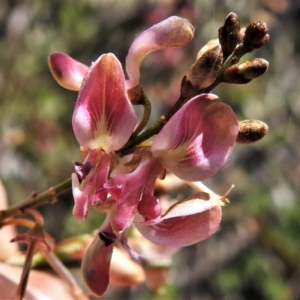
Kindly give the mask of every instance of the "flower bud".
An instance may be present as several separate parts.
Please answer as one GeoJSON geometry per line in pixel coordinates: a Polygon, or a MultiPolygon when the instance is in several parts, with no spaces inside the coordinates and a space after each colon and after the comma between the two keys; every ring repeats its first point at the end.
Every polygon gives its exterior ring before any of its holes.
{"type": "Polygon", "coordinates": [[[145,267],[146,277],[146,285],[152,290],[156,291],[162,286],[168,282],[169,273],[170,267],[168,266],[147,266],[145,267]]]}
{"type": "Polygon", "coordinates": [[[243,27],[243,29],[242,27],[238,33],[238,41],[241,42],[243,41],[245,35],[246,27],[243,27]]]}
{"type": "Polygon", "coordinates": [[[142,88],[139,83],[138,85],[135,86],[128,89],[127,91],[127,95],[133,105],[135,105],[142,104],[145,96],[143,92],[142,88]]]}
{"type": "Polygon", "coordinates": [[[263,59],[259,58],[255,58],[238,65],[234,65],[228,68],[223,72],[222,76],[222,80],[223,82],[239,84],[245,84],[258,77],[264,74],[267,70],[269,65],[267,61],[263,59]]]}
{"type": "Polygon", "coordinates": [[[198,51],[197,56],[197,60],[206,52],[211,49],[219,45],[220,44],[218,39],[213,39],[209,41],[198,51]]]}
{"type": "Polygon", "coordinates": [[[246,29],[243,42],[244,44],[244,48],[247,49],[247,52],[251,52],[253,50],[262,46],[266,43],[267,43],[269,39],[268,30],[265,22],[257,21],[258,22],[253,22],[248,25],[246,29]]]}
{"type": "Polygon", "coordinates": [[[257,120],[244,120],[242,121],[238,121],[239,127],[239,131],[236,142],[239,143],[244,144],[248,144],[253,143],[260,140],[261,139],[267,134],[268,130],[268,126],[264,122],[257,120]]]}
{"type": "Polygon", "coordinates": [[[238,17],[235,13],[231,12],[227,16],[224,21],[223,25],[219,27],[219,40],[222,47],[222,49],[224,57],[228,57],[234,50],[239,41],[240,21],[238,17]]]}
{"type": "Polygon", "coordinates": [[[186,98],[190,98],[200,94],[202,90],[210,86],[217,78],[219,69],[220,69],[223,58],[222,50],[220,44],[208,50],[201,55],[198,59],[191,67],[188,73],[184,79],[181,86],[181,92],[182,96],[186,98]]]}
{"type": "Polygon", "coordinates": [[[142,267],[136,262],[129,258],[127,254],[123,251],[116,247],[115,247],[113,252],[112,257],[110,268],[110,273],[109,283],[114,286],[119,287],[127,287],[136,285],[140,284],[145,281],[145,273],[142,267]]]}

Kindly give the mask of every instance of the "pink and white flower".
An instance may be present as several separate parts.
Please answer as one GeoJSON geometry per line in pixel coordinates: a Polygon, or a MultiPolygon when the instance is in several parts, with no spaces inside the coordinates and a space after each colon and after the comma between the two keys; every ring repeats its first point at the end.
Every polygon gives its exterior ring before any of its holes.
{"type": "Polygon", "coordinates": [[[75,172],[72,176],[73,194],[75,203],[73,211],[75,217],[79,220],[86,219],[90,206],[94,205],[101,210],[106,211],[107,215],[98,235],[87,252],[82,267],[85,281],[93,293],[99,296],[105,292],[109,281],[108,272],[114,243],[120,239],[128,227],[133,223],[144,236],[154,243],[161,245],[180,248],[200,241],[212,235],[218,227],[221,219],[220,197],[206,193],[199,193],[190,198],[177,202],[162,215],[159,201],[154,194],[154,185],[156,180],[165,169],[185,181],[200,181],[213,175],[225,164],[231,152],[238,133],[238,124],[232,109],[212,94],[202,94],[191,99],[177,111],[154,138],[151,148],[140,154],[140,161],[131,172],[118,173],[115,168],[120,163],[116,151],[122,148],[129,139],[137,123],[137,118],[127,94],[127,90],[139,84],[140,74],[139,67],[142,60],[146,55],[153,51],[175,46],[182,46],[189,42],[193,36],[194,29],[186,19],[171,17],[145,31],[135,40],[130,48],[126,61],[126,69],[130,79],[126,80],[120,63],[114,54],[102,54],[89,68],[66,55],[61,53],[52,54],[49,59],[50,68],[55,78],[63,87],[79,91],[72,119],[74,133],[84,153],[84,161],[75,163],[75,172]]]}

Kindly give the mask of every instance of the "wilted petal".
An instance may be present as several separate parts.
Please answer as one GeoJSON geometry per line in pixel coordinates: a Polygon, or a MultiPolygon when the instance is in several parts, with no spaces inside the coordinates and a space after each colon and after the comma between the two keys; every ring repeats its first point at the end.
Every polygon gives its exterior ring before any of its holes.
{"type": "Polygon", "coordinates": [[[48,63],[52,74],[56,81],[63,87],[67,89],[75,91],[79,91],[84,77],[88,69],[89,68],[85,65],[72,58],[66,54],[57,52],[52,54],[48,57],[48,63]]]}
{"type": "Polygon", "coordinates": [[[102,149],[107,152],[117,150],[125,144],[131,135],[136,124],[137,118],[130,102],[126,95],[124,74],[120,63],[116,57],[112,54],[105,54],[98,58],[89,69],[86,75],[76,103],[72,121],[75,135],[80,145],[92,149],[102,149]]]}
{"type": "MultiPolygon", "coordinates": [[[[18,252],[18,247],[16,243],[10,243],[9,241],[16,235],[16,231],[14,227],[10,226],[3,226],[0,231],[0,250],[1,248],[0,255],[0,261],[5,261],[8,257],[13,255],[18,252]]],[[[8,205],[8,201],[6,191],[3,185],[1,179],[0,182],[0,210],[4,210],[7,209],[8,205]]]]}
{"type": "Polygon", "coordinates": [[[102,189],[103,185],[107,179],[110,165],[110,158],[109,154],[96,149],[91,151],[85,160],[83,164],[84,165],[92,166],[92,168],[83,180],[78,179],[78,174],[74,173],[72,175],[72,190],[73,194],[74,202],[73,214],[76,219],[80,221],[86,218],[88,214],[90,206],[99,199],[103,200],[104,198],[102,189]]]}
{"type": "Polygon", "coordinates": [[[168,122],[154,139],[151,149],[152,154],[161,162],[164,167],[183,180],[194,181],[202,180],[211,176],[218,171],[221,166],[225,164],[230,154],[238,133],[239,129],[237,121],[231,107],[219,101],[218,97],[212,94],[202,94],[188,101],[168,122]]]}
{"type": "Polygon", "coordinates": [[[126,60],[126,70],[130,80],[130,84],[128,86],[133,87],[137,85],[139,81],[140,75],[139,67],[144,57],[148,54],[154,51],[164,49],[169,47],[182,46],[190,42],[193,37],[194,33],[194,28],[188,20],[179,17],[173,16],[151,27],[142,33],[135,39],[130,48],[126,60]]]}
{"type": "Polygon", "coordinates": [[[136,222],[135,225],[140,232],[148,239],[152,242],[159,245],[173,247],[184,247],[196,243],[209,237],[215,232],[218,227],[221,220],[222,211],[219,204],[220,198],[206,193],[198,193],[196,197],[183,200],[174,204],[161,218],[147,222],[141,223],[136,222]]]}
{"type": "MultiPolygon", "coordinates": [[[[27,285],[24,299],[37,300],[62,299],[67,300],[71,300],[75,299],[75,295],[73,294],[71,290],[65,282],[59,278],[49,273],[44,272],[35,270],[31,270],[27,285]]],[[[18,287],[22,272],[22,268],[16,267],[0,262],[0,299],[16,299],[16,291],[18,287]]],[[[88,300],[85,297],[81,300],[88,300]]]]}
{"type": "Polygon", "coordinates": [[[94,239],[92,243],[89,247],[83,259],[81,267],[83,278],[90,291],[96,296],[100,296],[104,294],[108,286],[109,282],[109,271],[112,253],[113,252],[114,242],[107,246],[105,246],[105,242],[97,235],[94,239]]]}

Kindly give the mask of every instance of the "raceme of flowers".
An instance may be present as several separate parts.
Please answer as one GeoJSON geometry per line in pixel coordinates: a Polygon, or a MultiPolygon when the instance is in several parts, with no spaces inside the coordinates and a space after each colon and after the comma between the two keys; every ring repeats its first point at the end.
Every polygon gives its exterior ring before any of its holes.
{"type": "Polygon", "coordinates": [[[239,130],[238,123],[232,109],[213,94],[200,94],[187,101],[170,119],[153,139],[151,146],[141,147],[132,154],[122,157],[118,151],[128,142],[137,125],[137,116],[128,95],[128,90],[139,85],[140,72],[139,67],[144,57],[151,52],[170,47],[186,45],[193,37],[194,29],[188,20],[173,16],[153,26],[142,33],[135,39],[129,50],[126,62],[127,80],[120,62],[114,54],[110,53],[102,55],[88,67],[62,53],[51,54],[49,58],[50,69],[57,82],[64,87],[79,92],[72,119],[73,130],[81,149],[83,160],[75,163],[75,171],[72,175],[74,206],[73,213],[76,219],[81,220],[86,219],[91,205],[106,213],[106,218],[93,242],[90,246],[82,263],[82,270],[85,281],[91,291],[100,297],[105,291],[109,282],[109,267],[114,244],[122,239],[126,231],[132,223],[148,240],[160,245],[178,248],[192,244],[207,238],[215,232],[221,220],[221,198],[207,193],[198,193],[174,204],[163,214],[160,202],[154,195],[154,186],[156,179],[162,177],[165,170],[186,181],[201,181],[215,174],[226,162],[235,143],[239,130]]]}

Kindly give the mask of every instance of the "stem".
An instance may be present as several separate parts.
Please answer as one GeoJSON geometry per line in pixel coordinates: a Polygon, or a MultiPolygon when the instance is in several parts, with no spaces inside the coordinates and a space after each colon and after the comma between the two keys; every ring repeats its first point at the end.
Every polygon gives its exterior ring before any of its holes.
{"type": "Polygon", "coordinates": [[[26,227],[32,229],[36,225],[35,222],[32,221],[27,219],[21,218],[7,218],[1,222],[0,227],[1,228],[7,225],[17,225],[26,227]]]}
{"type": "Polygon", "coordinates": [[[26,253],[26,258],[22,272],[21,278],[18,287],[16,294],[16,298],[17,300],[21,300],[24,298],[28,281],[29,275],[31,268],[32,260],[34,253],[35,247],[37,242],[36,240],[32,240],[29,244],[26,253]]]}
{"type": "Polygon", "coordinates": [[[147,124],[151,115],[151,104],[147,97],[143,94],[143,101],[141,104],[143,105],[144,109],[144,113],[142,118],[139,124],[131,136],[131,138],[135,138],[143,129],[147,124]]]}
{"type": "Polygon", "coordinates": [[[53,203],[55,198],[59,195],[71,189],[71,179],[67,179],[61,183],[39,194],[35,194],[34,196],[31,196],[14,205],[13,205],[5,210],[1,210],[0,213],[0,222],[1,222],[6,218],[15,214],[27,208],[31,208],[42,204],[49,203],[53,203]]]}
{"type": "Polygon", "coordinates": [[[168,113],[164,117],[157,121],[149,127],[149,128],[139,135],[132,140],[128,140],[130,141],[122,148],[118,151],[118,154],[125,152],[130,149],[140,144],[159,132],[165,124],[178,110],[186,101],[186,99],[181,96],[180,96],[176,103],[175,104],[168,113]]]}

